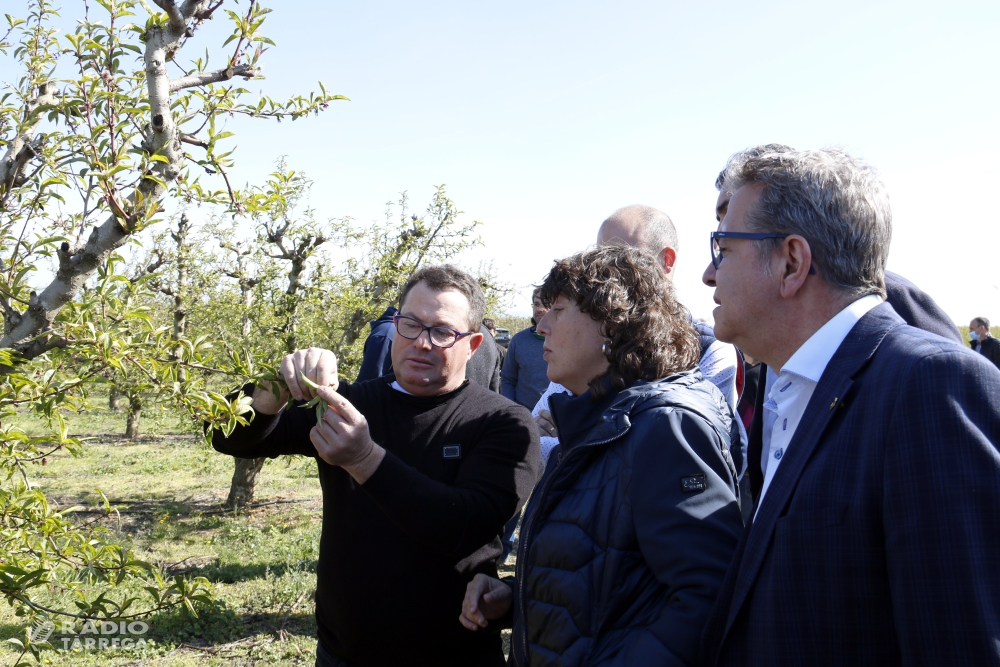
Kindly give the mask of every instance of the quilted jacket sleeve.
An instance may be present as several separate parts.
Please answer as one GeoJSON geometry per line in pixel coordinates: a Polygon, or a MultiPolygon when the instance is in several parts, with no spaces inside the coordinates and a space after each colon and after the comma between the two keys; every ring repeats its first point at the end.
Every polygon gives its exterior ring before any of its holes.
{"type": "Polygon", "coordinates": [[[633,510],[637,539],[643,556],[663,586],[667,602],[658,618],[621,643],[625,649],[615,657],[615,665],[692,665],[696,660],[699,637],[716,598],[743,528],[732,476],[721,452],[721,437],[704,418],[680,409],[658,408],[637,427],[642,440],[637,449],[629,495],[633,510]]]}

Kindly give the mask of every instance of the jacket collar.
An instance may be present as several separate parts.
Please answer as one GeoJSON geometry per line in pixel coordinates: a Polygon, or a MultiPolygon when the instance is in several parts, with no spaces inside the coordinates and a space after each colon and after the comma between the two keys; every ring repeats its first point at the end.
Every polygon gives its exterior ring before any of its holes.
{"type": "Polygon", "coordinates": [[[661,405],[673,404],[688,405],[686,392],[676,390],[698,383],[705,378],[698,367],[689,371],[684,371],[660,380],[652,381],[640,381],[620,391],[610,405],[603,412],[599,420],[579,445],[587,445],[614,439],[622,435],[631,428],[631,418],[636,414],[649,408],[661,405]]]}
{"type": "Polygon", "coordinates": [[[723,637],[729,632],[752,587],[772,539],[777,519],[782,516],[806,465],[834,414],[844,406],[844,399],[855,382],[854,378],[865,368],[886,336],[892,329],[905,324],[888,303],[882,303],[862,317],[843,341],[823,373],[768,491],[753,521],[748,527],[747,543],[741,560],[723,637]]]}

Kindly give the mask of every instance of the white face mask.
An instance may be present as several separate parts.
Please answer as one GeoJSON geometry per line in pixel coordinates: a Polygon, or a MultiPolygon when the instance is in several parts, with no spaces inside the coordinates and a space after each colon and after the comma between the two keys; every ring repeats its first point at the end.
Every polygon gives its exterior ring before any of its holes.
{"type": "Polygon", "coordinates": [[[979,334],[975,331],[970,331],[970,338],[974,341],[978,341],[979,339],[979,334]]]}

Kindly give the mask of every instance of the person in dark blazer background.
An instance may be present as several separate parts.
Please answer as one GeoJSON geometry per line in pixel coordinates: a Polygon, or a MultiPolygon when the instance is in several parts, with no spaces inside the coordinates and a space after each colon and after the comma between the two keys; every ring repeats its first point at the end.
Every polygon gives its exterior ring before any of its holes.
{"type": "Polygon", "coordinates": [[[988,359],[995,365],[1000,367],[1000,342],[990,332],[990,322],[987,318],[979,317],[972,320],[969,325],[971,342],[970,347],[981,354],[988,359]]]}
{"type": "Polygon", "coordinates": [[[715,289],[715,333],[778,372],[754,418],[750,456],[756,505],[703,636],[701,658],[706,665],[1000,665],[1000,479],[1000,370],[962,345],[906,323],[885,300],[885,264],[891,236],[891,216],[885,188],[875,171],[837,149],[734,157],[726,169],[726,185],[735,193],[713,241],[713,256],[703,280],[715,289]]]}

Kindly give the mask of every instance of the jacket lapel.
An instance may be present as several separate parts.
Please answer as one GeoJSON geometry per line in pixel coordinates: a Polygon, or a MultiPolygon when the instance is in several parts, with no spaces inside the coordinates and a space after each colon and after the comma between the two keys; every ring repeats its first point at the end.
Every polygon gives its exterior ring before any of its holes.
{"type": "Polygon", "coordinates": [[[905,324],[888,303],[883,303],[862,317],[845,339],[827,366],[819,382],[763,500],[759,504],[756,517],[748,528],[749,533],[727,617],[725,633],[729,632],[753,585],[771,542],[776,522],[783,514],[795,490],[799,479],[833,416],[840,408],[845,397],[855,382],[854,378],[867,364],[885,336],[892,328],[905,324]]]}

